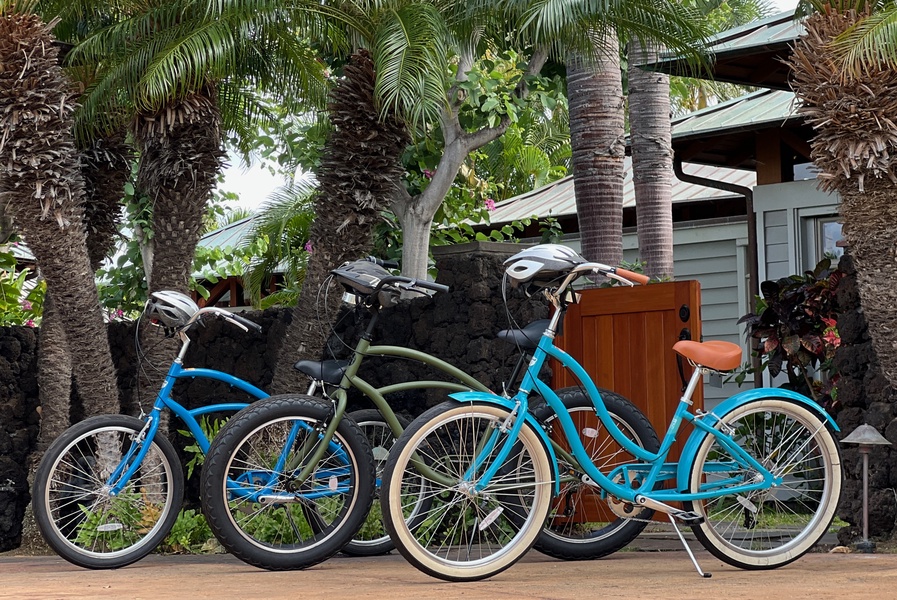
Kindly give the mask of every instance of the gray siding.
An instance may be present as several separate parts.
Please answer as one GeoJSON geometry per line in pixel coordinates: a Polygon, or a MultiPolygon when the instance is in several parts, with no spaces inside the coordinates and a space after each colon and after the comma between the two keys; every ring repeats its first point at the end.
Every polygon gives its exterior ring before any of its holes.
{"type": "Polygon", "coordinates": [[[789,243],[789,232],[787,210],[774,210],[763,213],[763,222],[766,255],[765,266],[765,279],[777,279],[791,275],[791,267],[790,263],[791,251],[789,243]]]}

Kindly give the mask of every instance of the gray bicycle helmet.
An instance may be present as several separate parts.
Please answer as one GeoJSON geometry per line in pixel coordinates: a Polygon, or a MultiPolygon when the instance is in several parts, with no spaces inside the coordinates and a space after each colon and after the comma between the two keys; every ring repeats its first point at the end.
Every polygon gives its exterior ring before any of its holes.
{"type": "Polygon", "coordinates": [[[199,311],[198,305],[189,297],[185,294],[173,291],[158,291],[151,294],[145,313],[151,320],[156,321],[167,327],[178,328],[186,325],[190,318],[199,311]]]}
{"type": "Polygon", "coordinates": [[[524,284],[532,284],[538,286],[545,286],[567,274],[570,270],[588,261],[568,247],[556,244],[542,244],[525,249],[510,257],[504,262],[506,275],[513,286],[524,284]]]}

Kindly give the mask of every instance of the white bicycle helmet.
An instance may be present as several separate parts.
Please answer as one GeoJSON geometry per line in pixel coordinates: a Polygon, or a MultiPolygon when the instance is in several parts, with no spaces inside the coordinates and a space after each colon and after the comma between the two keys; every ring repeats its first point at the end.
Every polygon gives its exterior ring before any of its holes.
{"type": "Polygon", "coordinates": [[[504,262],[506,275],[509,279],[512,286],[531,283],[535,285],[547,285],[565,275],[572,269],[588,261],[568,247],[556,244],[542,244],[525,249],[510,257],[504,262]]]}
{"type": "Polygon", "coordinates": [[[152,293],[145,312],[149,318],[171,328],[178,328],[186,325],[190,318],[199,311],[198,305],[189,297],[183,293],[172,291],[160,291],[152,293]]]}

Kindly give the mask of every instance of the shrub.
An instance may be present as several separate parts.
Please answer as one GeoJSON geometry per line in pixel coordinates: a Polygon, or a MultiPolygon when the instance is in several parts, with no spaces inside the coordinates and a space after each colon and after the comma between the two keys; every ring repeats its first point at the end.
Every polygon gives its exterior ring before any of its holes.
{"type": "MultiPolygon", "coordinates": [[[[765,281],[760,286],[762,297],[757,297],[757,312],[746,315],[738,321],[747,325],[746,336],[759,340],[759,353],[762,359],[760,371],[767,370],[773,378],[782,373],[787,375],[788,383],[783,386],[808,395],[830,410],[835,409],[837,402],[836,386],[839,377],[832,364],[835,349],[840,345],[836,319],[839,309],[836,299],[836,292],[843,273],[832,268],[830,259],[825,258],[813,270],[774,281],[765,281]]],[[[740,384],[746,373],[754,371],[748,367],[736,379],[740,384]]]]}

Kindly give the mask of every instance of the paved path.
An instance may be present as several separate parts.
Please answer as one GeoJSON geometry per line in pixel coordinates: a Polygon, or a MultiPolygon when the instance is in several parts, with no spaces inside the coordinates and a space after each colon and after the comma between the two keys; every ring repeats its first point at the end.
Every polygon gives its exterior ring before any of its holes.
{"type": "Polygon", "coordinates": [[[491,600],[547,598],[580,600],[609,598],[646,599],[792,600],[836,598],[840,600],[885,600],[897,597],[897,554],[809,554],[791,565],[772,571],[743,571],[724,565],[703,551],[695,552],[703,567],[713,573],[712,579],[699,579],[685,553],[681,551],[625,551],[595,562],[563,562],[532,552],[506,572],[484,582],[452,584],[429,578],[410,566],[397,554],[364,559],[339,556],[308,570],[295,572],[267,572],[250,567],[229,556],[151,556],[129,567],[112,571],[90,571],[75,567],[56,557],[28,557],[0,555],[0,598],[31,599],[116,599],[175,600],[283,598],[294,600],[384,599],[393,600],[487,598],[491,600]]]}

